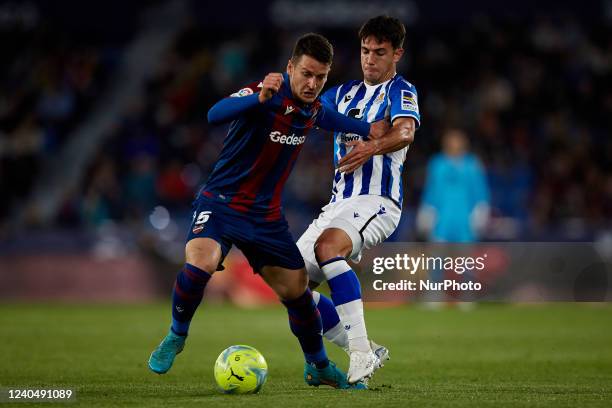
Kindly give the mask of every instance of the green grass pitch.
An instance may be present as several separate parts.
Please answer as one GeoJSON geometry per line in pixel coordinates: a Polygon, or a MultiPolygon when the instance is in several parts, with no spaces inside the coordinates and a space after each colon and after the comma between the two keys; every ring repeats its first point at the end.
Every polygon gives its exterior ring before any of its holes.
{"type": "MultiPolygon", "coordinates": [[[[69,406],[222,407],[353,407],[368,406],[487,407],[541,406],[560,407],[612,406],[612,305],[555,304],[518,306],[504,305],[480,305],[470,312],[449,308],[434,311],[408,306],[385,309],[367,308],[366,316],[371,337],[390,348],[392,360],[374,376],[369,391],[344,391],[306,386],[302,378],[303,361],[296,341],[289,331],[284,310],[279,307],[245,310],[229,306],[205,305],[198,310],[186,347],[169,373],[161,376],[149,372],[146,362],[151,351],[167,331],[170,311],[168,305],[41,305],[13,304],[0,306],[0,386],[20,388],[59,387],[77,389],[77,401],[69,406]],[[217,355],[231,344],[251,344],[263,353],[269,365],[268,381],[260,394],[240,396],[218,394],[214,386],[212,368],[217,355]]],[[[326,342],[331,357],[344,369],[347,365],[347,355],[326,342]]],[[[0,406],[23,406],[40,404],[0,404],[0,406]]]]}

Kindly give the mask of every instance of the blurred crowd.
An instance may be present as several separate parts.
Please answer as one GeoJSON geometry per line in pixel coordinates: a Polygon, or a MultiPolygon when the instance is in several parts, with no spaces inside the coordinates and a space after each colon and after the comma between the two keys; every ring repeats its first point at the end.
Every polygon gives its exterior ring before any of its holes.
{"type": "MultiPolygon", "coordinates": [[[[484,162],[492,195],[492,220],[485,239],[591,239],[612,224],[612,26],[600,23],[587,24],[571,17],[495,21],[482,16],[459,25],[430,27],[409,26],[400,73],[417,87],[423,125],[409,151],[405,171],[404,221],[395,239],[415,239],[411,218],[418,206],[428,158],[440,148],[439,138],[446,126],[461,126],[470,137],[471,148],[484,162]]],[[[294,40],[300,33],[271,28],[256,32],[210,31],[192,21],[185,26],[158,64],[143,93],[134,99],[84,174],[80,188],[63,203],[55,224],[73,227],[102,225],[109,220],[139,227],[149,222],[154,208],[162,206],[173,216],[189,221],[192,196],[205,179],[220,150],[227,128],[207,125],[206,111],[218,100],[270,71],[284,70],[294,40]]],[[[1,82],[5,91],[0,96],[0,151],[0,217],[9,215],[8,207],[26,198],[41,158],[56,151],[90,107],[96,92],[108,77],[108,67],[101,57],[101,49],[80,46],[68,39],[53,41],[41,35],[31,45],[15,51],[10,63],[2,65],[1,82]]],[[[306,143],[283,199],[295,235],[300,234],[329,198],[333,173],[331,137],[321,132],[306,143]]],[[[336,53],[328,86],[361,77],[357,31],[311,28],[330,37],[336,53]]]]}
{"type": "Polygon", "coordinates": [[[71,133],[83,120],[94,104],[97,97],[106,84],[118,58],[112,51],[80,40],[55,26],[48,25],[34,14],[29,20],[32,26],[24,26],[23,22],[7,25],[7,9],[2,9],[4,26],[0,27],[2,50],[0,54],[0,161],[0,226],[7,218],[16,214],[25,203],[33,186],[47,162],[65,145],[71,133]]]}
{"type": "MultiPolygon", "coordinates": [[[[424,113],[423,123],[431,126],[418,136],[426,143],[437,143],[440,128],[449,123],[460,123],[470,134],[473,147],[484,161],[492,194],[493,216],[503,220],[518,220],[513,223],[500,223],[496,234],[501,237],[510,230],[516,230],[516,236],[534,239],[591,239],[593,231],[609,229],[612,215],[612,78],[612,30],[610,25],[593,23],[586,24],[567,16],[560,18],[540,18],[529,21],[492,21],[483,17],[476,19],[467,27],[423,33],[423,38],[417,36],[413,70],[415,81],[424,93],[421,103],[424,113]]],[[[418,186],[421,179],[419,175],[409,172],[409,185],[418,186]]],[[[411,153],[429,155],[430,149],[419,147],[411,153]]]]}

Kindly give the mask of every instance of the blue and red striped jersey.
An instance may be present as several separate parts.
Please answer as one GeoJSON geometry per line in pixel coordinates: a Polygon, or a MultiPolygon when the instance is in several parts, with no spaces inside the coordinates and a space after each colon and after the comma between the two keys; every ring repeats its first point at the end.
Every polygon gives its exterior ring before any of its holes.
{"type": "MultiPolygon", "coordinates": [[[[293,98],[288,75],[284,74],[285,79],[280,90],[268,101],[243,112],[231,123],[228,133],[224,141],[222,150],[214,168],[207,181],[199,192],[205,196],[228,204],[230,208],[241,212],[264,217],[268,220],[281,219],[281,196],[283,188],[300,151],[322,108],[318,99],[307,107],[293,98]]],[[[254,82],[229,97],[243,97],[255,94],[261,90],[262,82],[254,82]]]]}

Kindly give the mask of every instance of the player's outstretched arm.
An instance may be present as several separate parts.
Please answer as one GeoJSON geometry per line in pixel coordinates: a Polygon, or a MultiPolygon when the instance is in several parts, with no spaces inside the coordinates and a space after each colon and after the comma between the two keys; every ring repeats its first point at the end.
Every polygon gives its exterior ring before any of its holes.
{"type": "Polygon", "coordinates": [[[366,141],[355,141],[346,143],[347,147],[353,147],[351,151],[338,161],[338,167],[341,172],[351,173],[368,161],[373,156],[396,151],[404,148],[413,142],[416,125],[414,119],[410,117],[400,117],[395,120],[390,130],[381,137],[377,137],[371,134],[371,139],[366,141]]]}
{"type": "Polygon", "coordinates": [[[250,94],[252,95],[237,97],[228,97],[221,100],[214,105],[208,112],[207,118],[210,124],[220,124],[237,119],[241,114],[259,105],[258,94],[250,94]]]}
{"type": "Polygon", "coordinates": [[[236,119],[243,113],[268,101],[275,94],[279,91],[283,81],[283,76],[279,73],[269,73],[259,85],[253,84],[216,103],[208,112],[208,121],[212,124],[219,124],[231,121],[236,119]],[[254,94],[260,87],[261,91],[254,94]]]}
{"type": "Polygon", "coordinates": [[[317,116],[316,125],[323,129],[335,132],[350,133],[354,133],[364,136],[370,135],[371,127],[369,123],[348,117],[337,112],[324,105],[321,106],[322,112],[317,116]]]}

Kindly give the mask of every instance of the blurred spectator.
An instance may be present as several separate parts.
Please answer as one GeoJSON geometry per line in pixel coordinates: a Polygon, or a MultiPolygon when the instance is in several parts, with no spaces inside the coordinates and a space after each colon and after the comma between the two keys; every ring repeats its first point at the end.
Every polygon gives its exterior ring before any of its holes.
{"type": "Polygon", "coordinates": [[[87,188],[84,193],[83,202],[83,216],[86,223],[90,225],[97,226],[101,225],[108,220],[123,220],[123,207],[121,187],[117,176],[116,165],[111,157],[102,157],[94,167],[87,188]]]}
{"type": "Polygon", "coordinates": [[[158,201],[155,183],[156,179],[155,166],[155,159],[152,155],[142,154],[132,160],[130,164],[130,170],[125,180],[124,187],[126,208],[130,217],[136,219],[142,219],[150,213],[158,201]]]}

